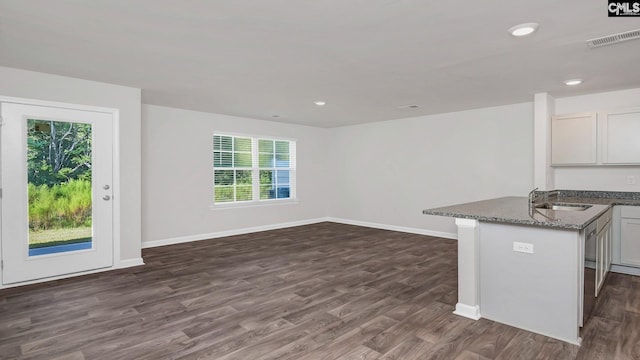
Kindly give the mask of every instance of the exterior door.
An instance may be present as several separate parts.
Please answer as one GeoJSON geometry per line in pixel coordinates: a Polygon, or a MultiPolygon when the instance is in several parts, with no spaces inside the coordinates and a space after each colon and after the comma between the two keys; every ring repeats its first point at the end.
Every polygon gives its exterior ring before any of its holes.
{"type": "Polygon", "coordinates": [[[0,176],[2,189],[0,227],[0,241],[2,253],[2,281],[5,285],[109,267],[113,265],[112,212],[112,141],[113,115],[109,113],[54,107],[3,102],[0,106],[2,117],[0,153],[0,176]]]}

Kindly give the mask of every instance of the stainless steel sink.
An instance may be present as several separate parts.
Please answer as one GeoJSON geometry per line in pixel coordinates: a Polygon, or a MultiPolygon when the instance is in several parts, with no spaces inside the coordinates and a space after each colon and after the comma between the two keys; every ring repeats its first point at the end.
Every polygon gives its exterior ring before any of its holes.
{"type": "Polygon", "coordinates": [[[556,211],[583,211],[591,207],[591,205],[565,204],[542,203],[535,206],[535,208],[540,209],[544,209],[556,211]]]}

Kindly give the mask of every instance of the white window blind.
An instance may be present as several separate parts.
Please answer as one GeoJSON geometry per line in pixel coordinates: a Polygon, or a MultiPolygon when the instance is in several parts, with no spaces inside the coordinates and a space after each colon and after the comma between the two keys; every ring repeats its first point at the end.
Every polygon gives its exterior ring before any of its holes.
{"type": "Polygon", "coordinates": [[[213,139],[213,190],[213,198],[214,204],[245,203],[270,201],[296,198],[295,183],[295,158],[296,142],[290,140],[243,136],[214,134],[213,139]]]}

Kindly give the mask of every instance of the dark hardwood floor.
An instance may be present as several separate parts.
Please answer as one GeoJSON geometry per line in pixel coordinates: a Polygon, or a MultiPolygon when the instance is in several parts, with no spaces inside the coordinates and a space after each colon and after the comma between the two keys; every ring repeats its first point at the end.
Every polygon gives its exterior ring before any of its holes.
{"type": "Polygon", "coordinates": [[[610,274],[585,335],[584,344],[580,347],[484,319],[474,321],[451,314],[457,297],[456,242],[452,240],[330,223],[312,225],[143,250],[145,266],[0,291],[0,359],[242,359],[403,359],[640,359],[640,277],[610,274]]]}

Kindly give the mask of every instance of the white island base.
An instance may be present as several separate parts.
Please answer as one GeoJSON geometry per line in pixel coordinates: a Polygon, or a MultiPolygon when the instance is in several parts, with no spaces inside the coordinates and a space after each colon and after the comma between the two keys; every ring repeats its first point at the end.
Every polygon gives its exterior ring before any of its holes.
{"type": "Polygon", "coordinates": [[[481,317],[579,345],[581,341],[579,330],[582,321],[583,287],[584,241],[579,230],[550,228],[523,225],[481,222],[471,219],[457,218],[458,236],[458,301],[454,314],[477,320],[481,317]],[[514,250],[514,242],[531,245],[533,252],[527,253],[514,250]]]}

